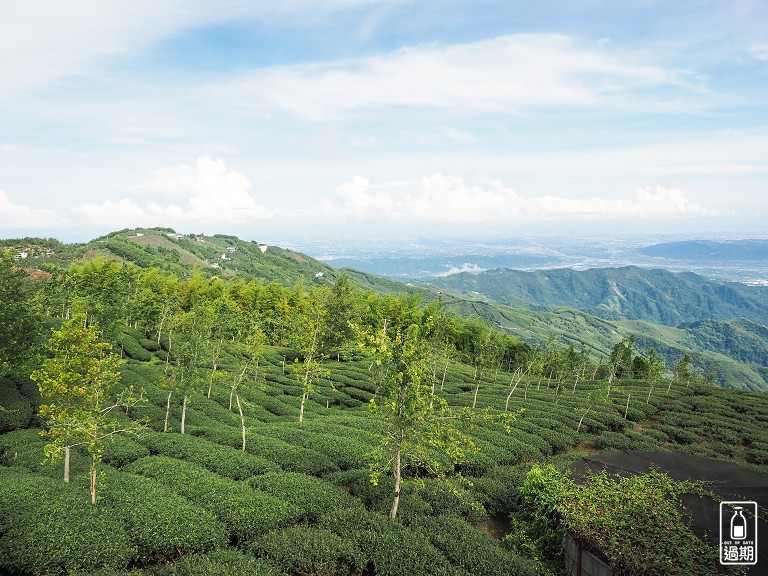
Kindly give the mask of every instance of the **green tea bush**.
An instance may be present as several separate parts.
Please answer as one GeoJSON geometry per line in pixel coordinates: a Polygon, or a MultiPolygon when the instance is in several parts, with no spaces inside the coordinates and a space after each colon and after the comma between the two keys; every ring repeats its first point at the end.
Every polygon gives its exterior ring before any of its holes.
{"type": "Polygon", "coordinates": [[[230,534],[239,542],[251,541],[266,530],[295,521],[300,515],[300,510],[294,506],[265,493],[253,490],[247,483],[224,478],[195,464],[161,456],[149,456],[133,463],[126,467],[126,471],[156,479],[167,485],[174,491],[189,499],[210,512],[225,525],[230,534]]]}
{"type": "Polygon", "coordinates": [[[141,346],[146,350],[152,352],[156,352],[161,349],[160,344],[158,344],[157,340],[154,340],[146,338],[140,338],[138,341],[141,346]]]}
{"type": "Polygon", "coordinates": [[[192,554],[184,557],[173,564],[164,565],[151,571],[152,576],[286,576],[286,573],[252,556],[237,550],[217,550],[212,552],[192,554]]]}
{"type": "Polygon", "coordinates": [[[456,574],[444,556],[434,548],[425,535],[383,515],[366,511],[362,509],[348,509],[333,512],[321,518],[320,526],[336,534],[346,541],[356,546],[366,567],[365,573],[371,573],[377,576],[399,576],[406,573],[410,576],[425,576],[449,574],[456,574]]]}
{"type": "Polygon", "coordinates": [[[303,473],[315,476],[323,476],[339,469],[330,458],[321,453],[288,443],[273,437],[258,434],[250,434],[247,446],[247,451],[277,463],[283,470],[303,473]]]}
{"type": "Polygon", "coordinates": [[[51,478],[31,475],[17,468],[0,468],[0,571],[23,574],[53,574],[81,572],[92,572],[103,567],[118,569],[125,568],[136,555],[138,551],[124,531],[121,521],[106,507],[92,506],[87,491],[75,485],[69,485],[51,478]]]}
{"type": "Polygon", "coordinates": [[[33,408],[30,399],[22,394],[17,387],[16,382],[9,378],[0,378],[0,433],[23,428],[29,425],[31,421],[33,413],[33,408]]]}
{"type": "Polygon", "coordinates": [[[293,472],[266,473],[251,479],[250,483],[256,489],[272,495],[295,506],[300,509],[302,518],[311,522],[318,520],[321,516],[334,510],[355,507],[361,507],[362,503],[331,483],[305,474],[293,472]]]}
{"type": "Polygon", "coordinates": [[[135,440],[125,435],[118,434],[112,436],[101,443],[102,455],[102,460],[107,464],[116,468],[120,468],[138,459],[149,455],[149,451],[146,446],[135,440]]]}
{"type": "Polygon", "coordinates": [[[345,575],[360,574],[365,565],[363,556],[353,543],[326,529],[300,525],[294,525],[286,528],[270,531],[255,542],[252,548],[254,554],[262,557],[291,574],[322,574],[345,575]]]}
{"type": "Polygon", "coordinates": [[[369,402],[371,398],[373,398],[374,394],[365,390],[360,389],[352,386],[348,386],[344,388],[344,392],[348,395],[353,399],[365,403],[369,402]]]}
{"type": "Polygon", "coordinates": [[[117,341],[120,348],[129,358],[144,362],[149,362],[152,358],[152,354],[143,347],[136,338],[124,332],[118,335],[117,341]]]}
{"type": "Polygon", "coordinates": [[[283,423],[263,428],[260,432],[325,455],[334,462],[336,466],[342,470],[360,468],[368,465],[367,454],[371,451],[372,446],[359,441],[355,436],[360,435],[355,431],[339,427],[332,433],[324,433],[315,431],[324,429],[324,427],[312,427],[307,421],[306,425],[290,425],[283,423]]]}
{"type": "MultiPolygon", "coordinates": [[[[18,466],[34,473],[59,479],[63,478],[63,465],[61,461],[50,462],[46,460],[43,451],[47,441],[39,436],[40,429],[23,429],[0,435],[0,464],[7,466],[18,466]]],[[[78,475],[87,473],[89,467],[87,454],[82,449],[75,448],[71,449],[71,473],[74,480],[78,475]]]]}
{"type": "Polygon", "coordinates": [[[126,533],[137,549],[136,559],[143,563],[152,561],[169,560],[175,556],[223,547],[227,544],[227,533],[223,525],[209,512],[193,504],[160,482],[150,478],[118,471],[110,471],[106,478],[106,485],[100,504],[112,509],[116,518],[122,519],[126,533]]]}
{"type": "Polygon", "coordinates": [[[485,507],[476,497],[474,493],[474,486],[463,487],[455,489],[443,481],[436,479],[424,479],[418,490],[419,497],[428,504],[435,515],[442,515],[461,516],[474,523],[483,521],[487,519],[487,513],[485,507]]]}
{"type": "Polygon", "coordinates": [[[700,435],[690,431],[690,430],[671,425],[663,424],[655,424],[656,428],[666,433],[670,441],[679,444],[690,444],[698,442],[700,438],[700,435]]]}
{"type": "Polygon", "coordinates": [[[150,432],[141,440],[151,453],[170,457],[194,463],[220,475],[236,480],[242,480],[255,475],[277,470],[278,466],[272,462],[250,453],[203,439],[191,436],[172,433],[162,433],[150,432]]]}
{"type": "Polygon", "coordinates": [[[420,519],[416,525],[445,556],[454,565],[459,566],[474,576],[536,576],[537,572],[527,560],[502,548],[486,534],[474,528],[461,519],[447,516],[420,519]]]}

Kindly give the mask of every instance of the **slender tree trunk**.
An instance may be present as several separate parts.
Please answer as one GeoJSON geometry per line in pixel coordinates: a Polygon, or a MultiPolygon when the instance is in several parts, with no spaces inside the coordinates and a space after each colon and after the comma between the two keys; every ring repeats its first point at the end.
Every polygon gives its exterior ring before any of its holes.
{"type": "Polygon", "coordinates": [[[245,452],[246,450],[246,428],[244,416],[238,393],[235,396],[241,422],[242,436],[242,451],[245,452]]]}
{"type": "Polygon", "coordinates": [[[70,480],[70,447],[66,446],[64,450],[64,482],[69,484],[70,480]]]}
{"type": "Polygon", "coordinates": [[[306,392],[302,395],[300,407],[299,423],[302,423],[303,421],[305,402],[307,398],[307,394],[306,392]]]}
{"type": "Polygon", "coordinates": [[[446,357],[444,367],[444,368],[441,381],[440,389],[441,393],[443,390],[446,377],[449,360],[447,356],[446,357]]]}
{"type": "MultiPolygon", "coordinates": [[[[164,425],[164,432],[168,432],[168,424],[170,408],[171,397],[172,395],[173,389],[170,389],[168,394],[166,407],[166,411],[164,425]]],[[[173,378],[172,376],[172,380],[173,382],[173,378]]]]}
{"type": "Polygon", "coordinates": [[[185,393],[183,403],[181,421],[181,428],[180,433],[183,434],[185,433],[185,429],[186,411],[188,397],[185,393]]]}
{"type": "Polygon", "coordinates": [[[90,481],[91,504],[94,505],[96,504],[97,496],[96,490],[97,478],[97,468],[96,453],[92,454],[90,481]]]}
{"type": "Polygon", "coordinates": [[[579,421],[577,426],[576,433],[578,434],[579,431],[582,424],[583,420],[589,412],[591,410],[591,406],[587,408],[587,409],[581,417],[579,421]]]}
{"type": "Polygon", "coordinates": [[[214,359],[207,392],[207,398],[210,399],[211,395],[212,384],[215,374],[217,370],[218,360],[220,356],[221,352],[221,348],[223,343],[223,338],[220,338],[215,352],[214,359]]]}
{"type": "Polygon", "coordinates": [[[628,396],[626,405],[625,410],[624,417],[625,421],[627,419],[629,403],[630,401],[631,393],[629,393],[628,396]]]}
{"type": "Polygon", "coordinates": [[[578,383],[580,376],[578,370],[575,377],[574,385],[573,386],[572,393],[575,394],[576,392],[577,383],[578,383]]]}
{"type": "Polygon", "coordinates": [[[474,395],[473,401],[472,408],[475,409],[479,388],[480,383],[478,379],[475,390],[474,395]]]}
{"type": "Polygon", "coordinates": [[[649,402],[654,386],[653,382],[650,387],[646,401],[646,404],[649,404],[649,402]]]}
{"type": "Polygon", "coordinates": [[[395,457],[394,468],[393,472],[395,484],[394,489],[394,495],[392,507],[390,512],[390,516],[392,519],[396,518],[399,504],[401,481],[401,449],[399,444],[397,450],[395,457]]]}

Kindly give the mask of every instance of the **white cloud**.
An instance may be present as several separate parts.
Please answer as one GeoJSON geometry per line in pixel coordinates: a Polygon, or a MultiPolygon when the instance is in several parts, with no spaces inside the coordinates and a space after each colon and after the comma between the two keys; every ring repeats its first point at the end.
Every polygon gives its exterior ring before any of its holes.
{"type": "Polygon", "coordinates": [[[718,213],[687,198],[683,191],[658,186],[637,189],[633,197],[611,199],[599,197],[569,198],[558,196],[524,197],[497,181],[483,181],[479,183],[468,183],[461,177],[438,174],[416,181],[374,185],[364,177],[358,176],[336,189],[336,198],[324,200],[322,214],[327,218],[370,220],[386,220],[419,223],[486,223],[512,221],[529,221],[638,218],[651,219],[711,216],[718,213]]]}
{"type": "Polygon", "coordinates": [[[36,0],[3,2],[0,23],[0,96],[38,87],[68,76],[86,73],[105,64],[105,59],[126,55],[141,54],[154,44],[195,26],[273,17],[301,19],[377,3],[379,0],[292,0],[284,2],[254,2],[250,0],[221,0],[217,2],[201,0],[82,0],[36,0]]]}
{"type": "Polygon", "coordinates": [[[268,68],[255,71],[247,77],[215,87],[215,96],[248,108],[267,111],[281,110],[306,118],[327,119],[352,111],[392,106],[422,108],[453,108],[518,113],[525,108],[554,105],[586,106],[625,105],[624,99],[636,89],[684,84],[685,73],[654,65],[634,62],[627,56],[612,55],[603,47],[583,46],[566,36],[550,34],[518,34],[484,41],[446,46],[426,45],[401,49],[385,55],[341,62],[268,68]]]}
{"type": "Polygon", "coordinates": [[[4,191],[0,190],[0,229],[22,229],[29,228],[38,229],[56,227],[68,224],[68,220],[52,210],[46,209],[35,208],[22,204],[17,204],[12,201],[4,191]]]}
{"type": "Polygon", "coordinates": [[[156,200],[146,201],[141,204],[129,198],[97,204],[86,203],[72,209],[92,222],[113,227],[161,226],[220,225],[241,224],[269,218],[272,214],[250,194],[251,183],[242,173],[227,170],[224,161],[205,156],[198,159],[195,166],[182,165],[158,171],[152,183],[143,189],[155,192],[160,197],[172,196],[180,200],[178,204],[163,204],[156,200]]]}

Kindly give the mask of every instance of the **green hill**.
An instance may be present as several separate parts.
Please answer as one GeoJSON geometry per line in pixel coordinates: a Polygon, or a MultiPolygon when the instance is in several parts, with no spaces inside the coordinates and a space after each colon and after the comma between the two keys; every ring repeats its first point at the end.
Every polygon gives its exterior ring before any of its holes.
{"type": "Polygon", "coordinates": [[[607,319],[636,319],[671,326],[704,319],[727,320],[740,317],[768,325],[768,287],[750,286],[737,283],[710,280],[693,273],[675,273],[659,269],[646,269],[634,266],[618,268],[589,269],[581,271],[569,269],[545,270],[528,272],[508,269],[491,270],[476,275],[464,273],[431,280],[430,284],[439,289],[449,289],[467,294],[480,294],[498,303],[517,307],[522,306],[533,309],[551,309],[562,306],[577,309],[607,319]]]}
{"type": "Polygon", "coordinates": [[[254,241],[246,242],[234,236],[226,235],[179,234],[169,228],[138,228],[110,233],[84,244],[68,245],[45,239],[29,238],[3,241],[3,246],[13,254],[23,251],[29,255],[21,261],[24,265],[33,268],[44,268],[51,265],[66,266],[72,262],[92,259],[97,256],[131,262],[142,268],[156,267],[178,275],[188,274],[193,268],[200,268],[209,274],[228,278],[237,276],[246,279],[260,278],[290,286],[300,279],[322,282],[334,276],[334,270],[325,264],[304,254],[274,246],[268,246],[254,241]]]}

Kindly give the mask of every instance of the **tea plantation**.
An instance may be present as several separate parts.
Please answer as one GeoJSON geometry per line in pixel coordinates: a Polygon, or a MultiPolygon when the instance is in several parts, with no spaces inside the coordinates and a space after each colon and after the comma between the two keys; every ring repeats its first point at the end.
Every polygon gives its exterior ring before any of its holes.
{"type": "MultiPolygon", "coordinates": [[[[127,346],[145,346],[142,360],[124,359],[120,387],[141,390],[146,401],[121,417],[146,420],[148,427],[136,436],[118,435],[103,443],[99,502],[93,507],[88,498],[88,456],[84,450],[72,450],[72,482],[61,482],[62,464],[45,462],[37,408],[41,401],[34,384],[22,378],[6,378],[0,391],[0,569],[11,574],[375,574],[528,575],[558,571],[505,535],[510,532],[520,505],[518,489],[532,463],[548,461],[560,466],[588,452],[628,449],[672,450],[737,461],[768,472],[768,396],[697,385],[658,388],[649,396],[649,384],[640,380],[621,380],[606,400],[591,402],[603,382],[585,381],[556,388],[543,377],[524,378],[510,398],[509,411],[524,410],[508,431],[491,421],[466,421],[464,431],[479,448],[454,470],[464,479],[460,488],[412,469],[404,486],[397,520],[388,517],[393,479],[383,476],[376,487],[369,480],[369,454],[378,442],[380,425],[367,406],[375,391],[370,358],[323,362],[332,376],[317,383],[306,404],[304,422],[298,423],[300,390],[283,348],[267,347],[257,375],[241,393],[248,444],[243,452],[240,415],[230,404],[230,385],[224,380],[213,384],[209,398],[205,389],[189,393],[185,434],[179,434],[180,405],[171,405],[169,430],[163,433],[168,391],[162,387],[165,350],[123,332],[127,346]]],[[[447,369],[441,396],[456,409],[472,405],[476,381],[473,367],[452,360],[447,369]]],[[[485,375],[478,389],[477,409],[503,409],[512,375],[501,371],[485,375]]],[[[231,349],[218,369],[234,371],[238,351],[231,349]]]]}

